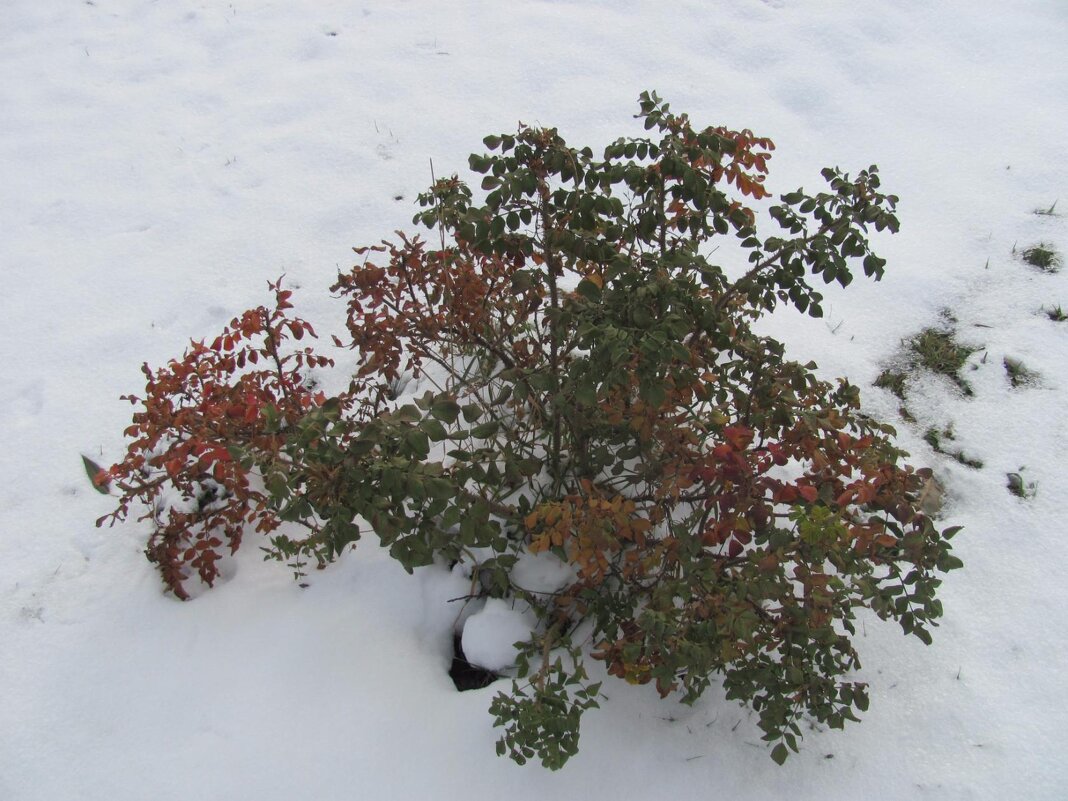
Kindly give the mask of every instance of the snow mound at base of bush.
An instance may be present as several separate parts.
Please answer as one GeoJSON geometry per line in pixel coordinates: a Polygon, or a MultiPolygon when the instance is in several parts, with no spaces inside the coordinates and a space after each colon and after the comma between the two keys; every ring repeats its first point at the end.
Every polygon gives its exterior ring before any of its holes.
{"type": "Polygon", "coordinates": [[[462,636],[462,649],[468,662],[491,671],[500,671],[511,667],[515,664],[516,652],[515,643],[527,640],[537,621],[529,610],[519,610],[508,602],[497,599],[488,599],[482,610],[474,614],[466,621],[462,636]]]}

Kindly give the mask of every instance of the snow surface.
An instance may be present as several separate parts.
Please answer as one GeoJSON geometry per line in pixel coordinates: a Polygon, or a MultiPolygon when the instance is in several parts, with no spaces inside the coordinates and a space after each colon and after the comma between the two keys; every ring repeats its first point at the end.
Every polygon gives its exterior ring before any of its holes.
{"type": "Polygon", "coordinates": [[[537,622],[536,618],[530,610],[501,599],[489,598],[482,608],[468,617],[462,629],[462,650],[469,663],[494,672],[507,670],[515,665],[517,653],[515,643],[528,640],[537,622]]]}
{"type": "Polygon", "coordinates": [[[1063,565],[1068,327],[1040,316],[1040,306],[1068,305],[1068,270],[1047,276],[1024,266],[1012,251],[1042,240],[1068,252],[1066,151],[1068,5],[1064,2],[803,2],[796,0],[555,2],[551,0],[196,2],[6,0],[0,18],[0,328],[5,378],[0,394],[4,455],[0,471],[0,799],[463,799],[484,798],[983,799],[1068,797],[1068,622],[1063,565]],[[280,566],[263,563],[251,537],[216,588],[185,605],[167,596],[143,555],[144,523],[99,530],[92,525],[113,503],[88,487],[79,455],[105,463],[119,458],[131,408],[116,396],[142,389],[141,362],[158,365],[267,296],[265,283],[285,272],[302,314],[326,334],[341,327],[342,309],[325,291],[352,252],[410,224],[415,195],[437,174],[460,171],[485,134],[513,130],[517,121],[558,126],[571,144],[597,146],[640,131],[631,116],[643,89],[654,89],[698,123],[748,127],[777,141],[770,188],[818,187],[821,166],[881,167],[885,187],[901,196],[902,233],[876,243],[889,262],[886,280],[829,293],[825,321],[778,314],[765,327],[826,376],[850,375],[873,415],[894,421],[914,459],[935,465],[947,486],[946,518],[967,526],[955,544],[966,565],[943,584],[944,622],[929,648],[872,619],[864,622],[859,643],[873,700],[864,722],[843,732],[814,730],[784,767],[771,763],[751,715],[713,690],[693,708],[658,700],[652,688],[607,683],[608,701],[584,718],[581,753],[558,774],[496,758],[487,706],[496,688],[457,694],[446,672],[468,582],[440,567],[405,574],[370,538],[302,590],[280,566]],[[869,384],[900,353],[900,339],[936,322],[951,309],[962,339],[984,348],[970,359],[974,399],[962,399],[945,380],[920,377],[912,392],[917,426],[899,422],[896,399],[869,384]],[[933,452],[920,439],[926,425],[947,425],[985,468],[973,471],[933,452]],[[1042,374],[1038,386],[1012,390],[1000,365],[1008,355],[1042,374]],[[1008,471],[1020,471],[1037,493],[1022,501],[1004,489],[1008,471]],[[1034,215],[1059,199],[1056,216],[1034,215]]]}

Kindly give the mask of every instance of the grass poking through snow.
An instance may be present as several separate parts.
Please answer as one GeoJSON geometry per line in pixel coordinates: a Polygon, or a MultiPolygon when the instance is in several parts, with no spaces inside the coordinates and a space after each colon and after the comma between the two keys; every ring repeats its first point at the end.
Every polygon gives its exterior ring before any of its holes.
{"type": "Polygon", "coordinates": [[[1011,384],[1015,388],[1031,385],[1038,383],[1040,377],[1038,373],[1026,367],[1020,360],[1006,356],[1003,360],[1003,364],[1011,384]]]}
{"type": "Polygon", "coordinates": [[[981,460],[965,455],[961,449],[946,446],[945,441],[952,441],[956,439],[952,426],[947,426],[940,430],[934,427],[928,428],[923,438],[932,448],[936,452],[950,457],[962,465],[975,469],[980,469],[985,465],[981,460]]]}
{"type": "Polygon", "coordinates": [[[1021,256],[1026,263],[1044,272],[1051,273],[1057,272],[1059,268],[1061,260],[1059,255],[1050,246],[1045,243],[1039,243],[1023,250],[1021,256]]]}
{"type": "Polygon", "coordinates": [[[910,352],[924,368],[950,378],[962,391],[967,396],[973,396],[973,390],[961,376],[960,372],[970,355],[980,349],[965,346],[957,343],[952,332],[931,328],[922,331],[907,342],[910,352]]]}
{"type": "Polygon", "coordinates": [[[1054,322],[1063,322],[1068,321],[1068,316],[1059,304],[1058,306],[1046,308],[1044,306],[1041,311],[1048,319],[1054,322]]]}

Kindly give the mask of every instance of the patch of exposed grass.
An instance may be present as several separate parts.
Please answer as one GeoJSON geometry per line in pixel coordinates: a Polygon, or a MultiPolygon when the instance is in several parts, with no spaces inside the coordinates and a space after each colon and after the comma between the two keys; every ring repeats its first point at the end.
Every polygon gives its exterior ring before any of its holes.
{"type": "Polygon", "coordinates": [[[960,371],[970,355],[978,350],[978,348],[970,348],[956,342],[952,332],[931,328],[922,331],[907,342],[910,353],[928,370],[947,376],[957,384],[967,397],[974,394],[970,386],[960,377],[960,371]]]}
{"type": "Polygon", "coordinates": [[[957,462],[967,467],[974,469],[981,469],[985,466],[982,460],[966,456],[962,451],[959,450],[950,454],[957,462]]]}
{"type": "Polygon", "coordinates": [[[1056,200],[1046,209],[1035,209],[1033,213],[1040,216],[1057,216],[1055,212],[1055,208],[1057,204],[1058,200],[1056,200]]]}
{"type": "Polygon", "coordinates": [[[1039,243],[1023,250],[1021,256],[1026,263],[1048,273],[1056,272],[1059,268],[1061,259],[1051,246],[1044,243],[1039,243]]]}
{"type": "Polygon", "coordinates": [[[955,435],[951,425],[940,430],[934,427],[928,428],[923,438],[932,448],[936,452],[950,457],[962,465],[975,469],[980,469],[985,465],[981,460],[966,456],[960,448],[950,448],[945,446],[944,442],[955,440],[955,435]]]}
{"type": "Polygon", "coordinates": [[[1047,318],[1054,322],[1063,322],[1068,321],[1068,316],[1059,304],[1058,306],[1049,308],[1043,307],[1041,311],[1047,318]]]}
{"type": "Polygon", "coordinates": [[[906,399],[906,388],[907,374],[903,371],[887,368],[882,371],[873,383],[874,386],[888,390],[902,402],[898,409],[900,415],[906,422],[915,423],[915,418],[904,403],[906,399]]]}
{"type": "Polygon", "coordinates": [[[1007,482],[1007,487],[1010,493],[1021,499],[1026,499],[1033,498],[1037,492],[1035,482],[1026,482],[1021,472],[1026,468],[1021,467],[1019,472],[1011,472],[1006,474],[1007,482]]]}
{"type": "Polygon", "coordinates": [[[874,386],[881,388],[886,389],[901,400],[905,400],[905,389],[906,373],[888,368],[881,372],[874,382],[874,386]]]}
{"type": "Polygon", "coordinates": [[[1015,388],[1031,385],[1038,383],[1040,376],[1038,373],[1026,367],[1020,360],[1009,357],[1005,357],[1002,361],[1011,384],[1015,388]]]}
{"type": "Polygon", "coordinates": [[[942,445],[942,441],[943,437],[949,439],[954,439],[952,428],[948,427],[940,431],[940,430],[934,427],[928,428],[923,437],[924,441],[928,443],[936,452],[943,452],[942,445]]]}

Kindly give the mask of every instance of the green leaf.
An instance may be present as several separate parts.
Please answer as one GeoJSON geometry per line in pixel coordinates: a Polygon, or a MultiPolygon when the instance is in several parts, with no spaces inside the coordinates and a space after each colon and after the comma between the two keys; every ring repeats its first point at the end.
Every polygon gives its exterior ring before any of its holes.
{"type": "Polygon", "coordinates": [[[429,442],[427,434],[423,431],[418,429],[411,429],[404,435],[404,443],[416,458],[425,458],[429,453],[429,442]]]}
{"type": "Polygon", "coordinates": [[[533,282],[531,274],[529,270],[518,270],[512,275],[511,282],[513,290],[520,292],[528,290],[533,286],[533,282]]]}
{"type": "Polygon", "coordinates": [[[859,710],[863,712],[868,710],[869,706],[869,700],[866,691],[862,688],[858,688],[854,696],[854,703],[859,710]]]}
{"type": "Polygon", "coordinates": [[[963,568],[964,564],[962,560],[949,554],[946,554],[939,559],[937,565],[938,569],[945,572],[958,569],[963,568]]]}
{"type": "Polygon", "coordinates": [[[447,398],[440,398],[435,400],[431,407],[431,413],[433,417],[445,423],[450,424],[456,421],[460,412],[460,407],[454,400],[447,398]]]}
{"type": "Polygon", "coordinates": [[[527,382],[531,388],[541,391],[550,391],[554,389],[555,385],[555,381],[554,376],[550,373],[533,373],[527,377],[527,382]]]}
{"type": "Polygon", "coordinates": [[[789,753],[785,744],[780,742],[771,750],[771,757],[777,764],[782,765],[788,757],[789,753]]]}
{"type": "Polygon", "coordinates": [[[582,404],[587,406],[591,406],[597,404],[597,392],[592,382],[585,380],[576,388],[575,395],[577,401],[582,404]]]}
{"type": "Polygon", "coordinates": [[[415,423],[421,420],[422,416],[418,408],[412,404],[406,404],[395,411],[392,416],[394,420],[407,423],[415,423]]]}
{"type": "Polygon", "coordinates": [[[471,434],[474,438],[485,439],[493,436],[498,430],[500,425],[498,421],[490,421],[476,426],[471,430],[471,434]]]}
{"type": "Polygon", "coordinates": [[[447,438],[448,434],[442,423],[435,419],[431,418],[427,418],[420,423],[419,427],[429,436],[432,441],[437,442],[441,441],[447,438]]]}
{"type": "Polygon", "coordinates": [[[529,477],[538,474],[542,469],[544,464],[542,460],[534,457],[529,457],[518,460],[517,465],[520,472],[525,476],[529,477]]]}
{"type": "Polygon", "coordinates": [[[279,472],[274,472],[269,474],[265,480],[265,486],[271,497],[277,501],[283,499],[288,493],[288,487],[285,474],[279,472]]]}
{"type": "Polygon", "coordinates": [[[331,521],[329,541],[334,556],[339,556],[347,546],[359,540],[361,533],[359,527],[349,522],[343,522],[336,518],[331,521]]]}
{"type": "Polygon", "coordinates": [[[444,500],[448,500],[455,497],[457,493],[456,489],[450,481],[440,478],[430,477],[424,482],[426,491],[428,496],[433,499],[444,500]]]}
{"type": "Polygon", "coordinates": [[[663,384],[657,381],[646,381],[641,383],[640,394],[642,400],[654,407],[658,407],[664,403],[666,399],[666,392],[663,384]]]}
{"type": "Polygon", "coordinates": [[[576,292],[591,302],[600,302],[602,296],[602,292],[599,286],[594,282],[585,278],[581,280],[576,288],[576,292]]]}
{"type": "Polygon", "coordinates": [[[355,456],[363,456],[373,451],[377,444],[375,440],[368,438],[361,438],[352,442],[349,447],[349,452],[355,456]]]}

